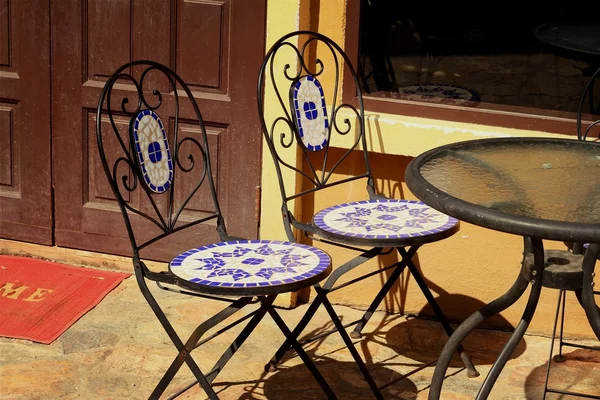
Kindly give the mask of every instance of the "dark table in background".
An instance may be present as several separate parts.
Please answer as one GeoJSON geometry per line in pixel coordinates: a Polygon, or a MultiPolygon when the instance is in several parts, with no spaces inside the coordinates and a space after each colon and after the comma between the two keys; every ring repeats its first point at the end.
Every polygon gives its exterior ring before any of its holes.
{"type": "Polygon", "coordinates": [[[600,24],[580,24],[558,23],[546,23],[536,27],[533,32],[537,39],[549,45],[573,52],[585,54],[593,56],[600,56],[600,24]]]}
{"type": "Polygon", "coordinates": [[[589,63],[589,67],[582,70],[583,76],[590,76],[600,65],[600,23],[545,23],[536,27],[533,31],[534,36],[543,43],[553,48],[558,55],[566,56],[589,63]]]}

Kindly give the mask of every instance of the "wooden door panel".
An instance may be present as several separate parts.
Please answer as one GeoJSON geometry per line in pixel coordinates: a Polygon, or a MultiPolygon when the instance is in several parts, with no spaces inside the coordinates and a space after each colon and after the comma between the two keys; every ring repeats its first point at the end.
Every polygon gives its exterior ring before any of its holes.
{"type": "Polygon", "coordinates": [[[52,244],[52,220],[50,146],[51,135],[50,126],[50,86],[49,5],[48,0],[38,0],[27,2],[11,0],[0,0],[0,147],[0,237],[43,244],[52,244]]]}
{"type": "Polygon", "coordinates": [[[11,62],[10,57],[11,50],[10,41],[10,17],[9,0],[0,0],[0,66],[5,67],[10,67],[11,62]]]}
{"type": "Polygon", "coordinates": [[[129,60],[132,44],[129,35],[131,31],[131,8],[129,2],[120,0],[88,0],[84,22],[87,22],[85,29],[85,39],[83,53],[86,57],[87,67],[86,75],[87,79],[107,78],[118,67],[129,60]]]}
{"type": "Polygon", "coordinates": [[[17,176],[17,181],[19,176],[18,165],[18,159],[13,160],[13,156],[18,156],[18,154],[14,154],[14,150],[12,146],[13,140],[13,135],[15,135],[13,122],[15,118],[14,113],[14,107],[8,104],[0,107],[0,132],[3,132],[0,136],[0,185],[7,191],[19,192],[13,186],[13,174],[17,176]]]}
{"type": "MultiPolygon", "coordinates": [[[[96,110],[87,110],[87,130],[84,135],[85,144],[84,144],[87,154],[82,160],[88,160],[82,164],[84,180],[87,185],[86,196],[83,200],[84,205],[97,203],[110,204],[118,211],[118,205],[104,171],[97,148],[97,143],[95,134],[96,130],[96,110]]],[[[116,156],[120,149],[120,145],[116,139],[110,137],[103,143],[106,150],[109,165],[113,165],[116,161],[116,156]]],[[[129,119],[117,116],[113,119],[116,126],[126,132],[128,128],[129,119]]],[[[132,182],[132,176],[125,165],[121,165],[118,169],[120,176],[127,174],[129,181],[132,182]]],[[[131,193],[125,191],[123,194],[125,200],[135,206],[139,206],[138,202],[132,203],[131,193]]],[[[102,122],[102,129],[107,130],[112,129],[109,121],[106,116],[102,122]]],[[[129,146],[128,135],[122,136],[125,145],[129,146]]]]}
{"type": "MultiPolygon", "coordinates": [[[[143,0],[64,0],[52,3],[52,16],[63,21],[53,27],[53,79],[54,101],[53,123],[56,134],[54,147],[56,239],[58,245],[118,254],[130,254],[131,250],[117,204],[108,185],[97,154],[95,122],[95,107],[106,78],[121,64],[134,59],[149,59],[170,65],[190,86],[202,112],[206,125],[214,177],[221,207],[231,234],[251,238],[257,238],[257,221],[255,213],[255,188],[260,182],[260,153],[261,138],[255,98],[257,73],[264,53],[264,0],[233,0],[220,2],[212,0],[143,0]],[[249,32],[256,37],[252,44],[246,43],[249,32]]],[[[172,257],[174,248],[191,247],[218,240],[214,224],[209,224],[187,235],[182,234],[150,252],[148,256],[159,259],[172,257]]],[[[167,86],[150,75],[147,80],[162,90],[164,103],[161,107],[161,117],[168,128],[168,136],[173,135],[174,105],[167,86]]],[[[204,214],[211,204],[209,189],[203,186],[194,199],[186,205],[181,219],[204,214]]],[[[199,136],[199,127],[195,125],[192,111],[189,107],[180,111],[180,135],[199,136]]],[[[183,202],[195,181],[181,173],[174,185],[176,204],[183,202]]],[[[139,190],[130,194],[128,201],[149,211],[151,206],[139,190]]],[[[149,236],[155,233],[151,224],[141,218],[133,218],[133,225],[149,236]]],[[[124,79],[120,88],[125,93],[135,94],[135,88],[124,79]]],[[[118,150],[116,142],[105,144],[105,148],[118,150]]],[[[117,119],[117,125],[126,131],[127,124],[117,119]]],[[[166,203],[160,198],[156,203],[161,207],[166,203]]]]}
{"type": "Polygon", "coordinates": [[[177,9],[178,24],[176,48],[176,71],[191,87],[195,86],[204,89],[210,88],[215,89],[222,93],[227,93],[227,74],[221,75],[221,71],[228,71],[228,51],[230,15],[229,11],[231,2],[197,1],[182,1],[177,9]]]}

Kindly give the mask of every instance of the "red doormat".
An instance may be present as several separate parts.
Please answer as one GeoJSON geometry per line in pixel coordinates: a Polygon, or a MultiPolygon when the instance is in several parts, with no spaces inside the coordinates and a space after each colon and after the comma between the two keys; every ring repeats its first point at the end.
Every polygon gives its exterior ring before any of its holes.
{"type": "Polygon", "coordinates": [[[0,255],[0,336],[30,340],[46,344],[51,343],[76,321],[97,304],[124,279],[132,274],[103,271],[87,268],[77,267],[25,257],[0,255]]]}

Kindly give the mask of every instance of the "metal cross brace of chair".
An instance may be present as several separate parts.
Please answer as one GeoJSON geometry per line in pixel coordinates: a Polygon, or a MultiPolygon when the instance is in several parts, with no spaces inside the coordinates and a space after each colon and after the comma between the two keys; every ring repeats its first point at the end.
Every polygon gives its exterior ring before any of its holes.
{"type": "MultiPolygon", "coordinates": [[[[350,338],[359,338],[365,325],[407,267],[447,333],[451,335],[453,330],[418,269],[412,260],[420,246],[450,237],[460,229],[458,220],[438,212],[419,201],[391,199],[376,193],[366,142],[362,93],[356,73],[346,53],[331,39],[319,33],[308,31],[298,31],[287,34],[275,42],[266,54],[259,72],[257,98],[263,133],[274,162],[282,199],[282,215],[285,231],[290,241],[297,241],[296,232],[311,240],[322,242],[358,252],[355,257],[336,268],[325,282],[313,284],[316,295],[303,317],[291,333],[296,339],[307,326],[321,305],[325,308],[335,327],[331,330],[303,340],[301,344],[309,343],[333,332],[339,333],[376,398],[382,398],[382,394],[350,338]],[[328,298],[330,293],[387,271],[391,273],[362,317],[355,321],[343,325],[328,298]],[[320,210],[307,222],[298,221],[288,207],[288,202],[315,195],[319,191],[366,178],[367,200],[340,204],[320,210]],[[396,248],[400,261],[337,285],[338,279],[377,256],[391,252],[396,248]],[[294,173],[302,183],[303,188],[289,194],[283,176],[282,170],[294,173]],[[293,146],[296,141],[303,167],[293,165],[285,160],[282,153],[293,146]],[[339,158],[331,148],[332,142],[343,136],[351,137],[351,143],[339,158]],[[352,176],[335,180],[334,172],[340,172],[343,163],[352,165],[352,176]],[[271,107],[265,112],[265,99],[268,95],[280,107],[277,113],[271,107]],[[356,160],[363,164],[364,172],[356,173],[356,160]],[[345,329],[354,325],[354,331],[349,336],[345,329]],[[349,83],[341,82],[342,76],[354,85],[350,91],[349,83]],[[353,95],[351,101],[345,101],[349,92],[353,95]],[[344,96],[342,101],[339,91],[343,86],[344,96]]],[[[275,369],[277,364],[291,347],[291,342],[287,339],[265,367],[267,371],[275,369]]],[[[458,352],[471,378],[479,374],[461,345],[458,352]]]]}
{"type": "MultiPolygon", "coordinates": [[[[166,66],[152,61],[138,60],[120,66],[107,81],[100,95],[96,116],[97,145],[102,165],[124,222],[123,239],[130,242],[135,276],[141,292],[176,349],[176,356],[150,395],[154,400],[163,394],[183,364],[188,366],[196,380],[171,396],[176,397],[199,383],[210,399],[219,399],[211,384],[267,313],[270,315],[286,339],[297,352],[328,398],[336,396],[275,309],[273,303],[278,294],[302,289],[324,279],[331,271],[331,260],[325,252],[307,245],[281,241],[245,240],[231,236],[227,232],[217,197],[210,160],[206,129],[198,106],[189,88],[177,74],[166,66]],[[158,288],[178,294],[228,303],[226,307],[199,324],[184,343],[145,282],[155,282],[158,288]],[[208,372],[203,372],[192,357],[192,352],[227,331],[243,323],[247,323],[208,372]],[[151,259],[160,259],[189,244],[179,255],[172,258],[166,271],[155,272],[149,269],[141,256],[141,251],[151,259]],[[259,305],[256,309],[221,328],[216,328],[245,307],[259,305]],[[193,228],[187,238],[173,235],[193,228]],[[201,197],[205,204],[200,207],[190,201],[201,197]],[[199,129],[181,129],[183,123],[199,129]],[[197,248],[198,242],[209,243],[197,248]]],[[[115,230],[123,227],[118,223],[119,213],[115,212],[114,224],[115,230]]]]}

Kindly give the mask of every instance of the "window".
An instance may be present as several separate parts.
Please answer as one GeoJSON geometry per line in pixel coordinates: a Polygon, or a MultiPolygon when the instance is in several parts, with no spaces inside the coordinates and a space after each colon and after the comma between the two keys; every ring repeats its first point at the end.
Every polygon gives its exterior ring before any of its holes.
{"type": "Polygon", "coordinates": [[[348,8],[350,22],[353,13],[359,13],[358,31],[354,40],[358,40],[357,67],[368,109],[394,113],[565,133],[573,133],[575,116],[582,90],[593,72],[600,66],[600,27],[595,12],[575,9],[570,13],[557,8],[503,9],[488,5],[480,11],[471,6],[445,6],[424,2],[408,3],[395,0],[363,0],[360,9],[348,8]]]}

